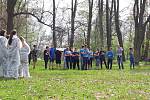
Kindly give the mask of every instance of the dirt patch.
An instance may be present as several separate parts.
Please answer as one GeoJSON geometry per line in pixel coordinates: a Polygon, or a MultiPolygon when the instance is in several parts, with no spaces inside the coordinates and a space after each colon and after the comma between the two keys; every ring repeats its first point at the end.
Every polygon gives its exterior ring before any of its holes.
{"type": "Polygon", "coordinates": [[[94,95],[96,99],[96,100],[107,99],[108,99],[112,96],[103,92],[98,92],[94,94],[94,95]]]}

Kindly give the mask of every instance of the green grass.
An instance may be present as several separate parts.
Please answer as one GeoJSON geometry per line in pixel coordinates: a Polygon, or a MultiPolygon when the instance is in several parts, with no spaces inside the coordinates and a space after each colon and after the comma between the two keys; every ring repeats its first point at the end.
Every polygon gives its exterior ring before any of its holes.
{"type": "Polygon", "coordinates": [[[86,71],[70,70],[58,70],[60,69],[52,70],[44,70],[43,63],[39,62],[38,61],[38,65],[36,69],[34,70],[30,67],[30,71],[32,78],[28,79],[20,79],[16,80],[6,79],[1,78],[0,81],[0,99],[5,100],[109,100],[107,99],[114,100],[150,100],[150,66],[144,66],[138,67],[134,70],[130,70],[128,65],[130,64],[126,63],[125,68],[125,70],[118,70],[117,66],[115,65],[113,66],[113,70],[90,70],[86,71]]]}

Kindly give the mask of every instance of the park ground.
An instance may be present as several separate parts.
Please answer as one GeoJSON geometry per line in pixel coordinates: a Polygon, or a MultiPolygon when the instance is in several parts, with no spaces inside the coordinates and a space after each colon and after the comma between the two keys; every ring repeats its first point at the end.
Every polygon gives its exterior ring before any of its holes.
{"type": "Polygon", "coordinates": [[[130,70],[129,66],[129,62],[125,63],[125,70],[118,70],[118,68],[116,64],[113,66],[113,70],[106,70],[105,68],[102,70],[89,70],[85,71],[71,70],[62,70],[58,69],[52,70],[45,70],[43,66],[43,62],[39,61],[38,60],[38,64],[35,70],[32,69],[32,66],[30,66],[30,72],[32,77],[28,79],[24,79],[22,78],[17,80],[11,79],[6,79],[0,78],[0,100],[150,100],[150,65],[144,65],[144,64],[137,67],[133,70],[130,70]]]}

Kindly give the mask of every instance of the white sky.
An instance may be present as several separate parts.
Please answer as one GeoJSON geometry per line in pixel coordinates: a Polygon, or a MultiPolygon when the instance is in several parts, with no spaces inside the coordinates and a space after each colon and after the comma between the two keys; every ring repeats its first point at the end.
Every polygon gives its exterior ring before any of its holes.
{"type": "MultiPolygon", "coordinates": [[[[130,3],[134,1],[135,0],[120,0],[120,9],[122,9],[130,5],[130,3]]],[[[63,6],[70,5],[71,4],[71,0],[54,0],[56,1],[56,5],[57,5],[59,1],[60,4],[58,5],[63,6]]],[[[50,8],[49,7],[50,2],[52,5],[52,0],[44,0],[46,8],[50,8]]],[[[78,0],[78,2],[81,2],[85,0],[83,0],[78,0]]],[[[38,0],[41,1],[43,0],[38,0]]],[[[105,0],[104,1],[105,3],[105,0]]]]}

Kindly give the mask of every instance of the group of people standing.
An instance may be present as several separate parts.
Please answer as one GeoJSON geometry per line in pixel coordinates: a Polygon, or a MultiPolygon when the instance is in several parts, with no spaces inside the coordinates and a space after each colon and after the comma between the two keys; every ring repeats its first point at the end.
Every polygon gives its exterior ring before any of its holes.
{"type": "Polygon", "coordinates": [[[17,78],[20,77],[30,77],[29,69],[28,64],[28,56],[30,52],[30,48],[29,45],[28,45],[23,37],[19,37],[18,38],[17,33],[14,29],[6,39],[6,32],[5,30],[1,30],[0,33],[0,77],[11,78],[19,79],[17,78]]]}
{"type": "Polygon", "coordinates": [[[54,62],[56,59],[56,64],[59,68],[61,64],[61,58],[62,52],[60,50],[56,50],[56,47],[55,49],[52,45],[52,47],[46,46],[46,49],[44,51],[44,55],[45,69],[47,69],[48,67],[48,63],[50,59],[49,67],[49,69],[52,68],[52,70],[54,66],[54,62]]]}
{"type": "MultiPolygon", "coordinates": [[[[96,65],[96,67],[98,70],[100,66],[101,70],[104,62],[106,69],[110,69],[111,70],[112,68],[113,60],[115,56],[113,51],[112,48],[109,48],[109,50],[105,52],[105,51],[101,49],[101,50],[98,49],[94,52],[89,48],[85,45],[83,45],[80,50],[80,52],[79,50],[78,52],[76,47],[73,51],[71,48],[66,48],[64,51],[64,68],[67,69],[75,69],[77,67],[78,69],[85,70],[91,69],[92,67],[93,60],[95,59],[96,65]],[[81,63],[79,67],[79,62],[81,62],[81,63]]],[[[119,69],[124,69],[123,62],[123,57],[122,52],[123,54],[123,48],[119,46],[118,47],[118,48],[116,52],[118,65],[119,67],[119,69]]],[[[128,49],[130,50],[130,67],[131,69],[134,68],[134,61],[133,50],[132,48],[128,49]]]]}
{"type": "MultiPolygon", "coordinates": [[[[37,50],[38,52],[36,45],[32,46],[34,47],[32,51],[30,51],[30,48],[23,37],[18,37],[16,31],[12,31],[9,36],[6,37],[6,32],[5,30],[1,30],[0,33],[0,77],[15,78],[17,79],[19,77],[30,77],[29,70],[29,66],[32,56],[33,62],[33,69],[35,69],[35,65],[37,61],[37,50]]],[[[87,70],[92,68],[93,61],[95,58],[96,62],[96,68],[98,68],[98,70],[100,65],[102,70],[102,68],[103,62],[105,65],[106,69],[112,69],[112,66],[114,57],[114,53],[111,48],[106,52],[102,50],[97,49],[96,52],[94,52],[89,48],[85,45],[83,45],[79,52],[75,47],[73,51],[72,48],[66,48],[63,52],[64,64],[64,68],[67,69],[75,69],[77,68],[79,70],[87,70]],[[107,57],[107,62],[106,60],[107,57]]],[[[61,63],[62,52],[59,50],[55,50],[57,49],[53,47],[49,48],[48,45],[44,51],[45,70],[47,68],[49,60],[50,60],[49,70],[51,65],[53,70],[54,63],[54,60],[56,60],[56,64],[60,67],[61,63]]],[[[124,69],[123,62],[123,55],[122,57],[123,48],[119,46],[118,47],[116,54],[117,52],[117,58],[119,69],[124,69]]],[[[130,48],[130,54],[129,52],[130,58],[130,68],[134,68],[134,59],[133,50],[134,49],[130,48]]]]}
{"type": "MultiPolygon", "coordinates": [[[[118,47],[115,55],[112,49],[113,48],[109,48],[109,50],[107,51],[97,49],[94,53],[92,50],[93,49],[88,48],[87,45],[83,45],[79,51],[78,50],[77,48],[71,49],[73,48],[66,47],[68,48],[64,49],[63,53],[64,65],[64,69],[70,69],[87,70],[92,69],[93,60],[95,59],[96,64],[96,68],[98,69],[103,68],[103,62],[105,65],[106,69],[112,69],[113,60],[116,54],[117,58],[117,60],[119,69],[124,69],[123,62],[123,48],[119,46],[118,47]]],[[[57,49],[53,47],[49,48],[48,45],[44,51],[44,57],[45,65],[45,69],[47,69],[47,67],[49,60],[50,60],[49,70],[51,65],[53,70],[53,65],[55,58],[56,60],[56,64],[58,64],[60,66],[61,63],[62,51],[56,50],[57,49]]],[[[131,48],[129,48],[130,62],[130,67],[131,69],[134,68],[134,62],[133,49],[131,48]]]]}

